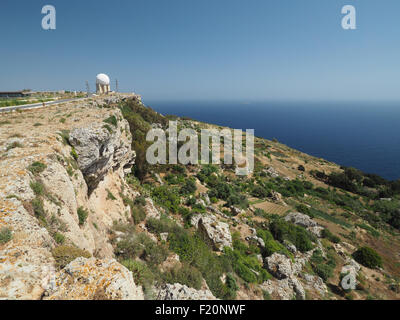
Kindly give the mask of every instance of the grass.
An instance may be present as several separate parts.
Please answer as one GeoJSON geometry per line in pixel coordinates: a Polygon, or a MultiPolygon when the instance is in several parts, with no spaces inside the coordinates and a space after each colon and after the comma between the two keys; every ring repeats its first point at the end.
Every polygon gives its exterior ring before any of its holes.
{"type": "Polygon", "coordinates": [[[19,148],[23,148],[23,145],[19,142],[15,142],[11,143],[11,144],[7,146],[6,150],[8,151],[12,149],[19,148]]]}
{"type": "Polygon", "coordinates": [[[113,201],[117,200],[116,198],[109,189],[106,189],[107,193],[107,200],[111,200],[113,201]]]}
{"type": "Polygon", "coordinates": [[[45,189],[44,185],[40,182],[38,181],[34,181],[36,182],[31,182],[30,185],[31,189],[32,189],[36,196],[41,196],[45,194],[45,189]]]}
{"type": "Polygon", "coordinates": [[[1,101],[0,104],[0,108],[4,107],[15,106],[25,105],[29,104],[33,104],[37,103],[44,102],[52,101],[52,99],[38,99],[29,101],[25,100],[17,99],[7,99],[9,100],[1,101]]]}
{"type": "Polygon", "coordinates": [[[57,244],[64,244],[65,240],[64,234],[63,236],[61,233],[57,232],[54,236],[54,240],[55,240],[57,244]]]}
{"type": "Polygon", "coordinates": [[[37,175],[43,172],[47,167],[48,166],[40,162],[33,162],[28,168],[29,171],[36,176],[37,175]]]}
{"type": "Polygon", "coordinates": [[[84,225],[87,219],[88,215],[88,211],[83,208],[84,207],[79,207],[77,211],[78,216],[79,220],[79,224],[80,226],[84,225]]]}
{"type": "Polygon", "coordinates": [[[56,262],[57,267],[61,269],[65,267],[65,266],[79,257],[89,258],[91,257],[90,253],[84,250],[82,250],[78,248],[70,246],[61,245],[52,250],[52,254],[56,262]]]}
{"type": "Polygon", "coordinates": [[[116,117],[115,116],[111,116],[109,117],[102,122],[104,122],[112,125],[116,127],[118,126],[118,122],[116,117]]]}
{"type": "Polygon", "coordinates": [[[58,134],[62,139],[62,141],[64,145],[68,145],[70,144],[69,141],[69,135],[70,131],[68,130],[61,130],[58,134]]]}
{"type": "Polygon", "coordinates": [[[12,240],[12,231],[8,228],[4,227],[0,229],[0,244],[5,244],[12,240]]]}
{"type": "Polygon", "coordinates": [[[318,210],[311,208],[313,209],[310,209],[311,214],[316,217],[321,218],[325,220],[329,221],[347,228],[351,228],[351,224],[348,223],[344,221],[326,213],[322,211],[318,210]]]}

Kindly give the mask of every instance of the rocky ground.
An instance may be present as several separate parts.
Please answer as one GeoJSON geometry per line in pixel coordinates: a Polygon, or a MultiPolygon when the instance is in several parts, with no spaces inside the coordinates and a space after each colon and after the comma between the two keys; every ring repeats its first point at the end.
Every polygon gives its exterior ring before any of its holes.
{"type": "MultiPolygon", "coordinates": [[[[142,163],[143,153],[141,131],[155,126],[166,127],[166,119],[144,107],[134,96],[120,95],[28,111],[2,114],[0,120],[0,299],[280,299],[399,299],[400,252],[399,231],[387,224],[364,219],[367,214],[376,216],[374,202],[381,201],[332,187],[314,172],[323,172],[326,176],[344,170],[335,164],[306,155],[274,141],[256,139],[256,170],[246,177],[238,178],[230,166],[147,166],[142,163]],[[379,267],[369,267],[355,261],[354,253],[363,246],[373,247],[383,260],[379,267]],[[356,287],[352,290],[344,290],[340,284],[343,277],[350,275],[355,279],[356,287]],[[140,168],[140,180],[135,175],[140,168]],[[126,103],[133,108],[122,107],[126,103]]],[[[180,127],[198,129],[220,127],[189,120],[180,120],[180,127]]]]}

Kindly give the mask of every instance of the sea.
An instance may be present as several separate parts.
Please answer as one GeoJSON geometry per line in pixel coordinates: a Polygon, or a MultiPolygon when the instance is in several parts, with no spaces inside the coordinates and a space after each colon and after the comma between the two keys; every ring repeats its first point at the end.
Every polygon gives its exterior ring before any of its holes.
{"type": "Polygon", "coordinates": [[[350,166],[361,170],[366,173],[375,173],[389,180],[395,180],[400,179],[400,102],[281,102],[275,102],[185,101],[145,101],[145,104],[164,115],[169,115],[185,116],[200,121],[238,129],[254,129],[256,136],[272,140],[274,138],[288,146],[308,154],[328,160],[343,166],[350,166]]]}

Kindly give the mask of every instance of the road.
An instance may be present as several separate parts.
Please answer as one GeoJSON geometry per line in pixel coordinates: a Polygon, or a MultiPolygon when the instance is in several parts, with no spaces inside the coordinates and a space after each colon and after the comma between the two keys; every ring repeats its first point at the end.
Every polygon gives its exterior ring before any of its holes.
{"type": "MultiPolygon", "coordinates": [[[[9,112],[19,110],[27,110],[32,109],[43,108],[43,103],[38,103],[34,104],[25,105],[17,106],[13,106],[0,108],[0,113],[9,112]]],[[[83,100],[87,98],[80,98],[76,99],[68,99],[60,100],[45,102],[45,107],[53,105],[55,105],[68,102],[83,100]]]]}

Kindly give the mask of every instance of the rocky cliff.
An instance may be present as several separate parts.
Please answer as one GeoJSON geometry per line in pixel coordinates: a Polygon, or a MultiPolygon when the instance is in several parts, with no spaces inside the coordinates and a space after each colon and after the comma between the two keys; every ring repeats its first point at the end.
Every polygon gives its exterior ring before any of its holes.
{"type": "MultiPolygon", "coordinates": [[[[105,98],[98,97],[37,110],[3,114],[0,124],[0,299],[165,299],[169,300],[202,299],[400,299],[400,241],[400,184],[304,154],[280,143],[259,138],[255,139],[255,169],[246,176],[237,176],[233,165],[174,165],[150,166],[145,160],[146,134],[150,128],[167,128],[169,119],[145,106],[134,96],[115,95],[105,98]]],[[[194,130],[224,128],[191,120],[172,117],[179,127],[194,130]]]]}
{"type": "MultiPolygon", "coordinates": [[[[65,270],[59,275],[55,275],[57,263],[53,253],[56,246],[62,244],[68,256],[70,248],[77,248],[99,259],[113,259],[113,249],[108,240],[108,230],[112,227],[114,222],[127,222],[129,215],[129,210],[123,202],[120,195],[124,186],[124,176],[134,165],[135,153],[131,148],[131,136],[128,123],[124,120],[119,109],[98,108],[108,102],[103,100],[97,100],[84,103],[63,105],[38,111],[33,111],[8,115],[14,125],[1,129],[0,194],[0,227],[12,231],[12,240],[0,246],[0,298],[23,299],[38,299],[47,294],[46,277],[52,273],[58,280],[57,286],[51,289],[50,298],[92,298],[97,286],[102,285],[102,279],[92,279],[91,290],[76,286],[70,293],[63,283],[65,279],[65,270]],[[110,194],[115,194],[113,201],[109,200],[110,194]]],[[[97,260],[101,262],[91,262],[91,272],[102,274],[106,270],[121,274],[122,288],[113,287],[111,296],[115,298],[142,298],[141,288],[135,285],[128,270],[116,262],[97,260]]],[[[124,188],[123,195],[134,197],[132,189],[124,188]]]]}

